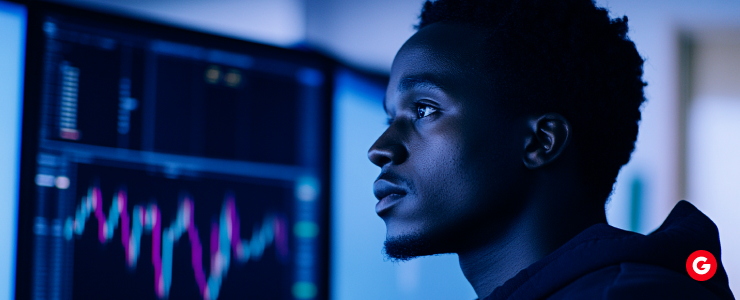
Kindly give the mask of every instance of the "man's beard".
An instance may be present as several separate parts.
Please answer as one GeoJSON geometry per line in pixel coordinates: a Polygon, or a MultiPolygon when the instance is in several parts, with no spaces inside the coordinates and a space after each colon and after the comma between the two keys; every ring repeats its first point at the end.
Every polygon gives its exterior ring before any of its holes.
{"type": "Polygon", "coordinates": [[[416,233],[412,234],[404,235],[396,237],[388,237],[384,243],[384,254],[392,261],[400,262],[405,261],[421,256],[439,254],[433,250],[432,242],[431,244],[422,234],[416,233]]]}

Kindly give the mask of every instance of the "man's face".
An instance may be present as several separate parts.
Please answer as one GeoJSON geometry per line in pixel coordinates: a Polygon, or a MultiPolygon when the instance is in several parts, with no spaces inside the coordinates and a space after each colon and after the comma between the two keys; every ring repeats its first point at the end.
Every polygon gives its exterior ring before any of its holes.
{"type": "Polygon", "coordinates": [[[374,193],[379,200],[375,210],[387,225],[386,250],[392,258],[397,250],[403,252],[397,258],[460,251],[467,247],[483,234],[493,234],[502,221],[508,201],[516,190],[525,169],[522,160],[524,142],[516,118],[508,118],[498,105],[490,82],[482,71],[485,54],[481,46],[485,33],[469,26],[436,23],[424,28],[407,41],[394,60],[384,105],[389,118],[389,127],[378,139],[369,151],[369,159],[381,168],[381,173],[374,185],[374,193]]]}

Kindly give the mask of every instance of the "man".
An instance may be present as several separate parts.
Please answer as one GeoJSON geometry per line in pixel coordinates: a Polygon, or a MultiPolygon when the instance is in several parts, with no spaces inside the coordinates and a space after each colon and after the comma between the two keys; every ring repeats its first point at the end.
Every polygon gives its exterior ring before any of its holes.
{"type": "Polygon", "coordinates": [[[715,224],[686,201],[678,204],[661,228],[646,236],[607,226],[604,207],[621,166],[627,163],[634,148],[643,101],[642,59],[627,36],[627,18],[609,19],[607,10],[596,7],[591,0],[511,0],[489,1],[442,0],[425,3],[417,33],[402,46],[394,61],[384,103],[390,125],[369,150],[369,159],[382,170],[374,185],[377,213],[387,225],[386,255],[402,261],[419,256],[447,253],[458,253],[461,269],[481,299],[733,299],[720,258],[719,238],[715,224]],[[716,257],[717,265],[698,265],[716,271],[710,280],[696,281],[687,274],[686,261],[695,250],[707,250],[716,257]]]}

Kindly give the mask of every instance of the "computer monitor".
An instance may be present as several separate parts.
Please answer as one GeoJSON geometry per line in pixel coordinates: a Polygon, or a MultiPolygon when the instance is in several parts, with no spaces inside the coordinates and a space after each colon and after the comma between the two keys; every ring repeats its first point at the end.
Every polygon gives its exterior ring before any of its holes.
{"type": "Polygon", "coordinates": [[[26,39],[26,6],[19,4],[0,0],[0,71],[0,126],[0,172],[0,245],[4,245],[0,250],[0,299],[9,299],[14,296],[16,247],[18,187],[19,175],[21,111],[22,107],[24,63],[26,39]]]}
{"type": "Polygon", "coordinates": [[[17,299],[322,299],[327,297],[330,112],[332,63],[320,55],[277,48],[46,3],[32,3],[29,8],[27,61],[22,144],[17,279],[17,299]]]}

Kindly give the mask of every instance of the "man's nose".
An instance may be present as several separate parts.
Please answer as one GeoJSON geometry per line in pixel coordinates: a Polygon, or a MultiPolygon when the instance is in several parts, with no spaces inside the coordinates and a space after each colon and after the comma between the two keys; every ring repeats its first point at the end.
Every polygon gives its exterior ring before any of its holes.
{"type": "Polygon", "coordinates": [[[382,168],[385,165],[389,163],[396,164],[402,164],[408,157],[408,152],[400,137],[400,133],[397,124],[391,124],[387,130],[378,138],[368,151],[368,159],[374,164],[382,168]]]}

